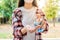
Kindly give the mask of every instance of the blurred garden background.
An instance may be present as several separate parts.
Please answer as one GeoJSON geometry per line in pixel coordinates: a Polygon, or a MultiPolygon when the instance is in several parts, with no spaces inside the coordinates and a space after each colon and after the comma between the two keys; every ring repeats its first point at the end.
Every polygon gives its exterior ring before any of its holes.
{"type": "MultiPolygon", "coordinates": [[[[48,21],[49,25],[49,30],[47,34],[42,34],[42,37],[45,38],[60,38],[60,33],[59,35],[60,31],[60,0],[37,0],[38,7],[42,9],[44,12],[48,21]]],[[[13,31],[12,28],[12,14],[14,9],[17,8],[18,0],[0,0],[0,39],[5,38],[13,38],[12,31],[13,31]]]]}

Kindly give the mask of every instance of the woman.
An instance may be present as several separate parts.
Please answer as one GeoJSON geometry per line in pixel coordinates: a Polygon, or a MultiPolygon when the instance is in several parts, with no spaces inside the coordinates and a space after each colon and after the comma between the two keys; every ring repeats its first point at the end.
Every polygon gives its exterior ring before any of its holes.
{"type": "MultiPolygon", "coordinates": [[[[35,17],[36,15],[35,15],[38,11],[41,12],[42,14],[43,12],[37,9],[38,7],[37,6],[36,0],[19,0],[19,3],[18,3],[18,8],[15,9],[13,15],[12,15],[12,23],[13,23],[13,28],[14,30],[13,30],[14,32],[13,32],[13,35],[14,35],[14,40],[37,40],[35,38],[37,38],[35,37],[35,32],[32,31],[36,31],[41,26],[39,25],[38,26],[34,28],[34,20],[35,20],[35,17]],[[16,13],[17,13],[17,11],[19,12],[19,9],[22,14],[22,15],[20,15],[21,17],[20,17],[20,21],[21,23],[20,23],[21,25],[20,26],[21,27],[20,30],[16,30],[16,32],[15,32],[15,27],[17,25],[19,26],[18,24],[19,24],[19,20],[18,23],[15,22],[16,19],[15,19],[16,18],[16,13]],[[30,25],[30,27],[32,27],[32,29],[26,33],[24,33],[25,31],[22,31],[23,28],[26,27],[27,25],[30,25]],[[32,30],[33,29],[33,30],[32,30]]],[[[41,33],[37,34],[41,36],[41,33]]],[[[38,39],[37,39],[38,40],[38,39]]],[[[40,39],[41,40],[41,39],[40,39]]]]}

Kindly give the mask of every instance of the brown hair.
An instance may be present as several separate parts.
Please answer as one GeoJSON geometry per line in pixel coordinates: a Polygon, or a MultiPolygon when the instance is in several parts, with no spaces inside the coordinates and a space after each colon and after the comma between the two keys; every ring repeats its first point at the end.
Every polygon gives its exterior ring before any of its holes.
{"type": "MultiPolygon", "coordinates": [[[[24,6],[24,0],[19,0],[18,5],[18,7],[20,7],[24,6]]],[[[37,3],[36,0],[34,0],[32,4],[33,4],[33,6],[37,7],[37,3]]]]}

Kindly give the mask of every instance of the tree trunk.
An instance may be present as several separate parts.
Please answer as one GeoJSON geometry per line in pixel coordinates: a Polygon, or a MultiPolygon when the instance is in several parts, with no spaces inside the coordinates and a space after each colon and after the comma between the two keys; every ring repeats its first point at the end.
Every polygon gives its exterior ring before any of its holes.
{"type": "Polygon", "coordinates": [[[55,28],[55,18],[53,18],[53,25],[55,28]]]}

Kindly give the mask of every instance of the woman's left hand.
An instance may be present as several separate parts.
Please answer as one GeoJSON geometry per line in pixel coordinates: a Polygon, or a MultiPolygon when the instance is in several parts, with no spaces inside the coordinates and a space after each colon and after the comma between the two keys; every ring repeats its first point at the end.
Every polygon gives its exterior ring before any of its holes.
{"type": "Polygon", "coordinates": [[[30,28],[29,31],[31,33],[35,32],[35,31],[42,26],[39,25],[35,27],[36,28],[32,27],[30,28]]]}
{"type": "Polygon", "coordinates": [[[48,32],[46,31],[42,33],[46,34],[48,32]]]}

